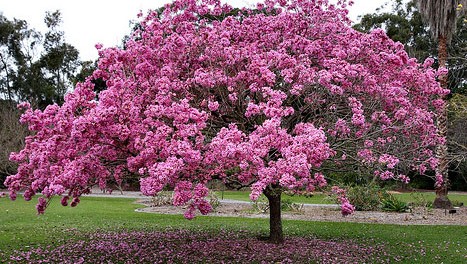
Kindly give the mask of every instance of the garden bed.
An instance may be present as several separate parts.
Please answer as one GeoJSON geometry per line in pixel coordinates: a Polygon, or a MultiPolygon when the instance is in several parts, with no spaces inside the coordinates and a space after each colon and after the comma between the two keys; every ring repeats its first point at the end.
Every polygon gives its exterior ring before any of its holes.
{"type": "MultiPolygon", "coordinates": [[[[298,220],[321,221],[346,222],[371,223],[397,224],[406,225],[467,225],[467,207],[461,207],[452,214],[447,210],[441,209],[434,209],[419,207],[412,209],[411,212],[401,213],[370,211],[357,211],[353,214],[349,216],[343,217],[338,208],[327,205],[316,205],[310,206],[304,205],[301,211],[282,211],[283,219],[298,220]]],[[[209,215],[213,216],[234,217],[244,217],[265,218],[269,216],[267,212],[263,213],[259,212],[253,208],[252,204],[244,203],[227,203],[221,201],[220,205],[209,215]]],[[[151,206],[151,199],[141,199],[136,202],[145,205],[146,207],[137,209],[138,212],[172,214],[183,214],[186,209],[182,207],[177,207],[168,205],[158,206],[151,206]]]]}

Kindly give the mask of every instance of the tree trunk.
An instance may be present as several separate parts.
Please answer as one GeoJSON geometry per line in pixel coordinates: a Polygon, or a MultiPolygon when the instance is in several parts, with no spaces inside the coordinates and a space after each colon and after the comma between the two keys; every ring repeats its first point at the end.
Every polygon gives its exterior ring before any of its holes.
{"type": "MultiPolygon", "coordinates": [[[[433,203],[434,208],[450,208],[453,206],[448,198],[447,199],[449,181],[448,176],[448,151],[446,143],[437,145],[436,150],[436,155],[439,161],[439,164],[436,170],[436,174],[442,175],[443,181],[442,186],[437,186],[435,191],[436,197],[433,203]]],[[[446,67],[447,55],[447,44],[446,37],[440,35],[438,39],[438,53],[439,67],[446,67]]],[[[438,132],[439,136],[446,138],[447,136],[447,105],[437,117],[437,122],[438,132]]],[[[448,87],[448,75],[442,75],[439,80],[442,88],[447,89],[448,87]]]]}
{"type": "Polygon", "coordinates": [[[270,228],[269,241],[273,243],[279,244],[283,242],[284,240],[283,232],[282,228],[281,209],[281,194],[282,190],[277,186],[273,186],[265,189],[264,193],[268,200],[269,204],[270,218],[269,217],[270,223],[270,228]]]}

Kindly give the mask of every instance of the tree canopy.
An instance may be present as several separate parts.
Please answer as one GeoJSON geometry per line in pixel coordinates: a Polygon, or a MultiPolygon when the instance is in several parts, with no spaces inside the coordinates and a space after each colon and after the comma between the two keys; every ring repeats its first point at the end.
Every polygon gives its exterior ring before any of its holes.
{"type": "MultiPolygon", "coordinates": [[[[326,1],[266,1],[255,9],[232,12],[233,8],[214,0],[196,1],[174,1],[161,12],[153,11],[141,19],[140,26],[126,42],[125,49],[98,47],[100,57],[97,70],[71,93],[67,94],[63,106],[50,105],[44,111],[34,110],[26,103],[21,105],[25,111],[20,120],[36,133],[26,138],[26,148],[11,155],[11,159],[19,163],[18,173],[5,180],[13,200],[18,191],[25,189],[24,198],[29,201],[35,193],[42,192],[37,205],[38,212],[43,213],[52,195],[63,195],[62,204],[78,205],[80,195],[88,193],[94,184],[105,190],[110,182],[118,182],[129,176],[139,176],[142,194],[153,196],[168,186],[174,188],[174,205],[188,205],[185,217],[191,219],[197,211],[207,214],[212,208],[205,198],[208,194],[207,183],[213,179],[220,179],[227,183],[251,187],[251,199],[256,200],[263,192],[272,204],[279,201],[282,190],[312,191],[327,184],[324,173],[327,168],[358,164],[382,179],[410,180],[403,172],[407,167],[423,172],[438,165],[431,149],[443,139],[437,136],[433,116],[445,106],[440,98],[448,92],[439,86],[435,77],[446,72],[432,69],[433,59],[421,63],[407,55],[402,44],[393,42],[381,29],[365,34],[351,28],[345,0],[334,6],[326,1]],[[104,79],[108,88],[101,92],[97,102],[93,80],[104,79]]],[[[342,212],[345,216],[355,210],[345,197],[344,191],[334,188],[342,203],[342,212]]],[[[271,224],[271,239],[277,242],[282,239],[280,222],[271,224]]]]}

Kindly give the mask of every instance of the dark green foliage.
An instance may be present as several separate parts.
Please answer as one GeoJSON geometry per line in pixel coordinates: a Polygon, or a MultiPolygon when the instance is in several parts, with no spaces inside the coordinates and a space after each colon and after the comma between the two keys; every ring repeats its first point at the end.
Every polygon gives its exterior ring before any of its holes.
{"type": "Polygon", "coordinates": [[[448,115],[448,147],[450,154],[451,165],[449,173],[450,185],[451,190],[467,191],[467,95],[456,94],[449,100],[448,115]]]}
{"type": "Polygon", "coordinates": [[[371,179],[372,178],[368,175],[364,174],[357,171],[350,171],[346,172],[331,172],[327,180],[332,181],[329,183],[333,184],[340,185],[364,185],[369,183],[371,179]]]}
{"type": "Polygon", "coordinates": [[[40,32],[29,28],[26,21],[17,19],[9,20],[0,14],[0,98],[18,101],[29,101],[33,107],[43,109],[48,105],[54,103],[63,104],[63,96],[67,91],[72,89],[71,79],[73,79],[80,64],[79,59],[79,52],[71,45],[65,42],[63,32],[58,29],[61,24],[61,15],[59,11],[46,13],[45,22],[48,28],[48,30],[43,37],[40,32]]]}
{"type": "Polygon", "coordinates": [[[347,190],[347,197],[352,205],[354,205],[357,211],[372,211],[379,210],[381,206],[381,202],[386,195],[387,195],[386,191],[375,184],[370,184],[366,185],[360,185],[349,187],[347,190]]]}

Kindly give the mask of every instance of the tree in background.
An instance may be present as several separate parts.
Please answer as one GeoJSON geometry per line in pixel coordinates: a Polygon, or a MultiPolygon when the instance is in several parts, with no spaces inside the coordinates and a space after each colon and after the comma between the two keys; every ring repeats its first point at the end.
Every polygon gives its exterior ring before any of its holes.
{"type": "MultiPolygon", "coordinates": [[[[88,77],[92,76],[93,72],[97,69],[97,61],[83,61],[85,62],[81,62],[80,68],[81,68],[72,81],[74,86],[79,82],[85,82],[88,77]]],[[[102,91],[104,91],[107,87],[105,82],[102,78],[94,79],[91,78],[91,81],[94,85],[94,90],[96,93],[96,99],[98,99],[98,94],[102,91]]]]}
{"type": "Polygon", "coordinates": [[[61,16],[59,10],[52,13],[46,12],[45,22],[48,28],[44,38],[39,32],[29,28],[26,21],[15,19],[11,21],[1,15],[0,20],[0,95],[5,99],[22,102],[26,101],[31,103],[35,107],[43,109],[48,105],[55,103],[59,104],[63,103],[63,97],[67,91],[72,89],[71,79],[74,78],[80,62],[78,55],[78,51],[64,40],[64,33],[59,28],[61,21],[61,16]]]}
{"type": "MultiPolygon", "coordinates": [[[[442,98],[447,92],[435,80],[440,73],[431,68],[433,60],[429,59],[421,65],[409,57],[401,44],[395,43],[381,29],[365,34],[353,30],[347,17],[346,2],[340,1],[338,7],[325,1],[267,1],[253,9],[236,10],[217,1],[179,1],[166,6],[162,12],[152,11],[144,18],[123,49],[98,47],[100,56],[98,67],[93,74],[66,96],[63,106],[51,105],[42,111],[31,109],[27,103],[21,106],[26,110],[21,119],[34,134],[26,138],[26,148],[11,155],[11,159],[19,164],[18,173],[7,178],[5,183],[10,191],[10,198],[15,199],[17,191],[24,190],[24,198],[29,201],[37,192],[43,192],[37,203],[37,211],[42,214],[53,195],[63,195],[61,204],[76,206],[81,195],[89,192],[96,185],[105,190],[110,182],[121,182],[125,177],[134,176],[140,177],[141,192],[152,197],[168,186],[174,188],[174,205],[186,205],[185,218],[192,219],[197,211],[207,215],[212,209],[206,198],[208,181],[219,179],[227,183],[251,188],[250,198],[255,201],[262,193],[267,197],[270,207],[270,241],[278,243],[283,241],[280,205],[283,190],[312,191],[327,184],[323,173],[325,169],[358,164],[382,179],[396,179],[406,182],[410,179],[400,172],[405,168],[414,168],[422,173],[438,164],[431,151],[440,141],[433,120],[435,113],[445,107],[442,98]],[[95,100],[95,80],[101,78],[106,82],[107,89],[99,93],[99,101],[95,100]]],[[[345,190],[333,187],[341,202],[343,216],[352,213],[354,209],[345,196],[345,190]]]]}
{"type": "Polygon", "coordinates": [[[20,111],[16,107],[16,101],[0,100],[0,147],[1,145],[0,154],[0,188],[4,188],[3,183],[4,179],[8,176],[16,173],[17,164],[9,161],[9,153],[18,151],[24,147],[24,140],[28,133],[27,127],[19,123],[20,111]]]}
{"type": "Polygon", "coordinates": [[[447,141],[449,152],[449,159],[451,164],[450,171],[450,183],[454,189],[465,190],[467,181],[467,107],[467,96],[462,94],[454,94],[452,98],[449,100],[448,117],[448,132],[447,141]]]}
{"type": "MultiPolygon", "coordinates": [[[[392,12],[380,12],[364,15],[359,23],[353,27],[360,31],[367,32],[376,28],[384,28],[390,38],[404,44],[408,53],[422,61],[428,57],[432,57],[436,59],[436,66],[439,66],[438,51],[438,45],[433,39],[428,27],[426,27],[415,1],[410,1],[405,3],[400,0],[394,2],[392,12]]],[[[457,16],[457,26],[452,33],[451,39],[451,43],[448,47],[449,56],[446,65],[449,71],[448,76],[448,87],[451,91],[451,95],[447,98],[456,97],[457,104],[466,97],[462,96],[456,96],[456,94],[467,94],[467,65],[465,62],[467,59],[467,23],[465,23],[465,17],[457,16]]],[[[454,119],[448,121],[448,128],[447,141],[449,146],[447,160],[451,168],[457,171],[459,168],[463,168],[465,160],[464,152],[456,146],[463,143],[462,138],[455,136],[461,134],[463,129],[459,125],[460,119],[454,119]]],[[[460,173],[453,173],[450,178],[455,177],[456,181],[465,181],[462,176],[459,178],[460,173]]],[[[456,9],[460,7],[456,4],[456,9]]],[[[449,116],[454,117],[451,113],[449,116]]]]}
{"type": "Polygon", "coordinates": [[[31,62],[37,51],[37,47],[41,37],[39,33],[33,30],[28,28],[26,21],[14,19],[12,22],[2,15],[0,15],[0,61],[1,65],[0,80],[0,94],[3,99],[12,100],[16,100],[18,96],[18,88],[15,84],[18,74],[19,69],[23,68],[31,62]]]}
{"type": "Polygon", "coordinates": [[[54,88],[55,93],[54,103],[62,104],[65,93],[72,88],[72,81],[80,64],[79,57],[79,52],[71,45],[65,42],[64,37],[64,32],[59,30],[61,23],[61,15],[59,11],[52,12],[47,12],[44,21],[48,28],[48,31],[45,35],[44,42],[45,54],[41,57],[40,62],[50,83],[54,88]]]}
{"type": "MultiPolygon", "coordinates": [[[[421,14],[422,18],[429,27],[433,37],[438,43],[438,60],[440,68],[446,68],[446,64],[448,56],[448,52],[447,48],[452,39],[452,35],[456,30],[459,11],[462,11],[462,5],[467,5],[467,0],[417,0],[416,2],[421,14]]],[[[444,208],[453,207],[447,196],[449,183],[448,174],[449,163],[448,160],[448,151],[447,144],[443,143],[438,145],[436,149],[436,155],[439,161],[439,165],[436,170],[437,177],[443,177],[443,183],[436,186],[436,197],[433,206],[436,208],[444,208]]],[[[440,136],[447,137],[447,120],[448,116],[447,111],[447,106],[437,117],[437,124],[440,136]]],[[[447,75],[441,75],[439,78],[440,83],[443,88],[448,88],[448,82],[447,75]]]]}

